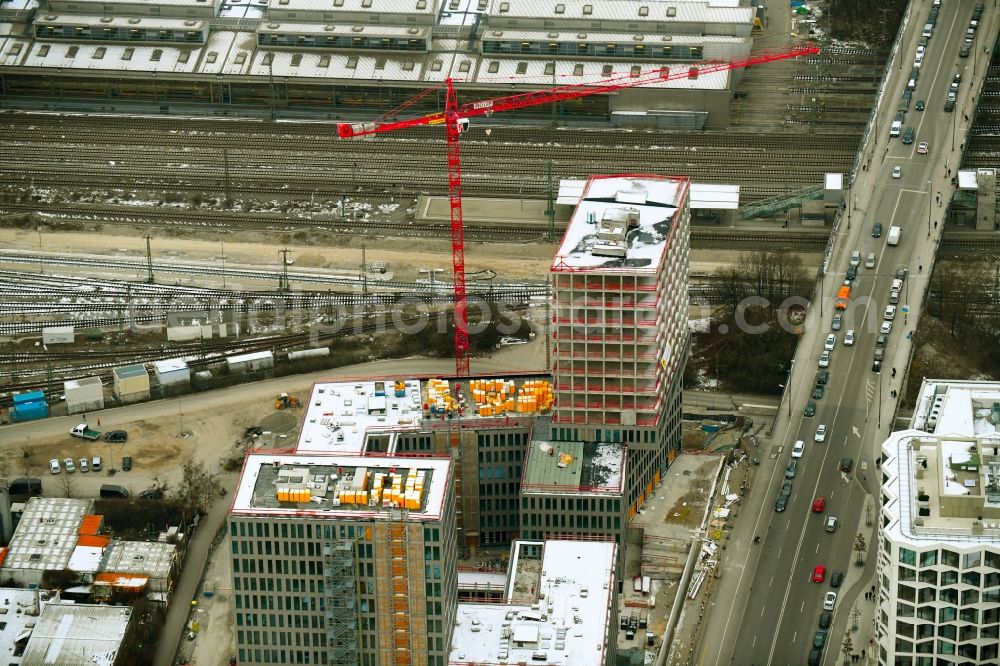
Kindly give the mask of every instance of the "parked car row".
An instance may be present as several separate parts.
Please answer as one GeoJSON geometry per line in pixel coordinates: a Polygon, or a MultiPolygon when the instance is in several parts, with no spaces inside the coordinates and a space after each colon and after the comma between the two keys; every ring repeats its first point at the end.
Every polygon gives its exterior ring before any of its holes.
{"type": "MultiPolygon", "coordinates": [[[[72,457],[67,457],[61,460],[58,458],[54,458],[49,461],[49,469],[52,474],[58,474],[64,470],[68,473],[76,472],[78,468],[81,473],[85,473],[91,470],[95,472],[102,470],[102,458],[99,456],[94,456],[88,460],[86,457],[78,459],[78,464],[72,457]]],[[[130,456],[124,456],[122,459],[122,471],[130,471],[132,467],[132,460],[130,456]]]]}

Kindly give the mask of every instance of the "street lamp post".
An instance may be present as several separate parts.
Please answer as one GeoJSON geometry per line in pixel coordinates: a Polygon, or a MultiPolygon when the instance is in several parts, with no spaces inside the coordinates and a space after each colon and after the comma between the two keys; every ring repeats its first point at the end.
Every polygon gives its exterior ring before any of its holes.
{"type": "Polygon", "coordinates": [[[881,371],[877,372],[878,378],[878,409],[877,426],[880,430],[881,426],[881,412],[882,394],[881,371]]]}
{"type": "Polygon", "coordinates": [[[928,207],[927,230],[927,236],[929,237],[931,233],[931,216],[932,212],[931,199],[930,197],[932,189],[932,181],[928,180],[928,207]]]}

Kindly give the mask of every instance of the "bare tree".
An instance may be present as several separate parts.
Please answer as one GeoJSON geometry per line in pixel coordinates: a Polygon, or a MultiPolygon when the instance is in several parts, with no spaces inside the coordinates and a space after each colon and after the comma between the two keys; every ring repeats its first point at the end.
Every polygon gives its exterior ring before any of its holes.
{"type": "Polygon", "coordinates": [[[216,475],[208,472],[202,463],[187,459],[182,466],[182,478],[173,495],[185,504],[187,508],[197,513],[206,513],[212,498],[218,496],[222,488],[216,475]]]}
{"type": "Polygon", "coordinates": [[[67,471],[63,474],[60,475],[59,481],[65,495],[68,498],[73,496],[74,476],[67,471]]]}
{"type": "Polygon", "coordinates": [[[24,477],[30,477],[34,475],[32,473],[35,469],[35,463],[31,449],[26,445],[21,448],[21,469],[24,477]]]}
{"type": "Polygon", "coordinates": [[[767,309],[775,310],[780,301],[791,295],[802,295],[805,283],[805,274],[800,257],[784,249],[763,250],[741,254],[735,265],[721,269],[716,274],[717,279],[716,290],[721,302],[721,306],[725,312],[732,312],[747,298],[751,296],[765,298],[770,304],[767,309]]]}
{"type": "Polygon", "coordinates": [[[855,564],[860,566],[864,564],[864,555],[867,549],[866,541],[862,533],[858,533],[856,537],[853,549],[855,552],[855,564]]]}
{"type": "Polygon", "coordinates": [[[841,652],[844,657],[844,664],[849,664],[854,648],[850,633],[851,632],[847,632],[841,648],[841,652]]]}

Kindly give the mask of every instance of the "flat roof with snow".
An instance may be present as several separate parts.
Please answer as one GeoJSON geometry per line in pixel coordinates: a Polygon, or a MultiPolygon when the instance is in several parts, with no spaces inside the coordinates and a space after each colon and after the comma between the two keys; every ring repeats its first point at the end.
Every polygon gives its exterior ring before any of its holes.
{"type": "Polygon", "coordinates": [[[450,472],[450,459],[445,457],[408,458],[391,456],[325,455],[307,455],[277,452],[251,454],[246,458],[231,509],[231,515],[273,516],[277,517],[298,516],[318,518],[356,519],[389,517],[391,511],[398,508],[407,509],[406,516],[413,520],[438,519],[441,515],[450,472]]]}
{"type": "Polygon", "coordinates": [[[16,645],[31,633],[39,612],[39,601],[42,605],[51,601],[58,601],[59,597],[58,592],[47,590],[32,590],[16,588],[0,588],[0,624],[0,663],[14,665],[21,663],[21,656],[15,656],[16,645]]]}
{"type": "Polygon", "coordinates": [[[418,380],[406,380],[403,397],[396,397],[392,381],[363,380],[355,382],[317,383],[314,387],[306,409],[297,447],[297,453],[318,453],[359,454],[364,452],[370,433],[392,429],[418,429],[421,417],[421,388],[418,380]]]}
{"type": "Polygon", "coordinates": [[[608,542],[563,541],[544,541],[539,573],[528,576],[519,573],[525,565],[522,545],[533,545],[528,542],[515,542],[510,566],[508,599],[515,594],[530,597],[530,603],[491,604],[477,603],[458,603],[456,623],[449,659],[450,664],[539,663],[534,654],[545,652],[543,663],[564,666],[580,666],[605,663],[606,652],[616,647],[605,642],[611,620],[610,607],[614,602],[615,543],[608,542]]]}
{"type": "Polygon", "coordinates": [[[884,529],[896,539],[923,543],[934,542],[976,543],[986,541],[1000,542],[1000,382],[984,382],[925,380],[920,389],[910,429],[893,433],[882,444],[883,495],[887,498],[882,510],[889,519],[884,529]]]}
{"type": "Polygon", "coordinates": [[[565,442],[532,441],[526,456],[523,477],[524,491],[534,488],[543,491],[585,492],[592,489],[621,490],[625,460],[625,445],[620,443],[565,442]]]}
{"type": "Polygon", "coordinates": [[[158,361],[154,361],[153,364],[158,374],[161,374],[188,369],[188,366],[186,362],[183,358],[177,358],[158,361]]]}
{"type": "Polygon", "coordinates": [[[84,515],[92,513],[93,500],[67,498],[31,497],[27,504],[9,545],[8,553],[2,565],[3,569],[60,570],[67,567],[78,540],[80,526],[84,515]]]}
{"type": "Polygon", "coordinates": [[[690,181],[686,178],[648,175],[638,176],[617,176],[594,177],[589,180],[572,215],[552,266],[551,271],[655,271],[662,261],[667,247],[667,242],[678,213],[688,200],[690,181]]]}

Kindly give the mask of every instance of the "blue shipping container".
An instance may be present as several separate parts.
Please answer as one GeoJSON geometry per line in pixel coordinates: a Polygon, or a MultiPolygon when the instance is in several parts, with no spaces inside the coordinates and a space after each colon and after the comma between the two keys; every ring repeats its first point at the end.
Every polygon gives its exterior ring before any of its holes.
{"type": "Polygon", "coordinates": [[[18,393],[13,396],[12,401],[15,407],[23,403],[40,402],[45,402],[45,397],[44,392],[40,390],[18,393]]]}
{"type": "Polygon", "coordinates": [[[10,410],[10,420],[13,422],[18,422],[44,418],[49,416],[49,408],[47,403],[43,401],[41,402],[34,402],[16,405],[10,410]]]}

